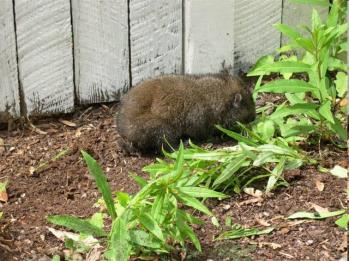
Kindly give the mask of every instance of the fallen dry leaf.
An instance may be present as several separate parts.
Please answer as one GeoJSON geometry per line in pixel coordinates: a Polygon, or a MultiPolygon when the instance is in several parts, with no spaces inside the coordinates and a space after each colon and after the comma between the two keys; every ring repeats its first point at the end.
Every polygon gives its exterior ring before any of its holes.
{"type": "Polygon", "coordinates": [[[343,252],[347,250],[348,246],[348,241],[347,234],[344,234],[343,237],[342,242],[338,249],[339,251],[343,252]]]}
{"type": "Polygon", "coordinates": [[[322,182],[318,180],[316,180],[315,183],[317,188],[320,192],[324,190],[324,188],[325,184],[322,182]]]}
{"type": "Polygon", "coordinates": [[[251,198],[253,199],[246,200],[239,203],[238,204],[239,206],[251,204],[259,202],[262,202],[263,200],[263,198],[251,198]]]}
{"type": "Polygon", "coordinates": [[[324,208],[316,204],[312,203],[310,203],[312,207],[316,212],[321,213],[325,212],[329,212],[330,211],[326,208],[324,208]]]}
{"type": "Polygon", "coordinates": [[[97,261],[101,259],[102,251],[101,252],[101,247],[99,246],[95,246],[87,255],[85,261],[97,261]]]}
{"type": "Polygon", "coordinates": [[[1,191],[0,194],[0,201],[3,202],[7,202],[8,200],[8,195],[6,191],[1,191]]]}
{"type": "Polygon", "coordinates": [[[291,255],[280,251],[279,254],[280,254],[290,259],[295,259],[295,257],[291,255]]]}
{"type": "Polygon", "coordinates": [[[59,123],[60,122],[65,125],[71,127],[76,127],[77,126],[76,123],[69,121],[61,119],[59,119],[59,123]]]}
{"type": "Polygon", "coordinates": [[[339,104],[342,108],[343,107],[347,106],[348,102],[348,100],[349,99],[345,98],[341,100],[339,104]]]}
{"type": "Polygon", "coordinates": [[[268,246],[275,250],[276,249],[278,249],[282,247],[280,244],[269,242],[259,242],[259,246],[261,247],[266,246],[268,246]]]}
{"type": "Polygon", "coordinates": [[[0,154],[2,154],[5,150],[5,144],[3,139],[1,137],[0,140],[0,154]]]}
{"type": "Polygon", "coordinates": [[[267,222],[267,221],[262,219],[256,218],[256,221],[261,225],[267,227],[271,226],[271,224],[267,222]]]}
{"type": "Polygon", "coordinates": [[[255,189],[251,187],[249,188],[244,188],[243,191],[247,194],[258,198],[262,197],[263,193],[262,191],[257,189],[256,191],[255,189]]]}
{"type": "Polygon", "coordinates": [[[32,129],[34,131],[39,134],[44,135],[48,134],[46,133],[48,132],[43,131],[35,126],[31,123],[29,123],[29,125],[32,129]]]}

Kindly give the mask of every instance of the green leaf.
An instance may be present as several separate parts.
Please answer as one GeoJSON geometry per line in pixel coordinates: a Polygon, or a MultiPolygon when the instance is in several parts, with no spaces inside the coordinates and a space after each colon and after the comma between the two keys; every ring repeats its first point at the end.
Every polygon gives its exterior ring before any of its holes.
{"type": "Polygon", "coordinates": [[[137,175],[132,175],[132,177],[138,185],[142,188],[147,185],[147,181],[143,178],[137,175]]]}
{"type": "Polygon", "coordinates": [[[282,33],[291,39],[295,41],[297,38],[301,37],[300,33],[298,32],[294,29],[293,28],[283,24],[277,23],[278,24],[274,24],[274,27],[280,31],[282,33]]]}
{"type": "Polygon", "coordinates": [[[176,221],[176,225],[181,234],[183,238],[189,238],[192,242],[197,250],[201,252],[202,251],[201,248],[200,242],[199,240],[192,229],[180,218],[179,217],[176,221]]]}
{"type": "Polygon", "coordinates": [[[258,95],[258,91],[261,85],[263,79],[263,75],[259,76],[259,77],[257,81],[254,89],[252,95],[254,101],[256,101],[257,95],[258,95]]]}
{"type": "Polygon", "coordinates": [[[348,170],[338,165],[335,166],[335,167],[330,170],[330,172],[331,174],[340,178],[347,178],[348,170]]]}
{"type": "Polygon", "coordinates": [[[270,144],[266,144],[258,147],[260,151],[265,152],[269,152],[275,154],[285,155],[292,156],[297,156],[297,151],[294,150],[289,148],[281,147],[276,145],[270,144]]]}
{"type": "Polygon", "coordinates": [[[304,63],[299,61],[280,61],[270,64],[265,64],[261,66],[250,72],[247,76],[253,76],[264,75],[271,72],[284,73],[292,73],[307,72],[311,70],[312,69],[310,65],[304,63]]]}
{"type": "Polygon", "coordinates": [[[345,214],[334,222],[340,227],[346,230],[348,230],[349,214],[345,214]]]}
{"type": "Polygon", "coordinates": [[[151,214],[157,222],[158,220],[159,222],[159,218],[160,218],[163,206],[165,197],[165,192],[161,191],[160,194],[156,195],[156,197],[151,209],[151,214]]]}
{"type": "Polygon", "coordinates": [[[342,72],[338,72],[336,76],[336,80],[334,81],[336,85],[336,89],[338,94],[338,96],[342,98],[347,93],[348,89],[347,82],[348,82],[348,78],[347,74],[346,74],[342,72]]]}
{"type": "Polygon", "coordinates": [[[179,193],[174,194],[176,197],[178,199],[184,204],[188,206],[192,207],[210,216],[212,216],[212,214],[205,205],[203,205],[200,201],[195,198],[183,193],[179,191],[177,192],[179,193]]]}
{"type": "Polygon", "coordinates": [[[336,117],[334,118],[335,124],[329,123],[329,128],[336,134],[344,141],[347,140],[347,130],[343,128],[343,127],[340,120],[339,121],[336,117]]]}
{"type": "Polygon", "coordinates": [[[327,102],[323,103],[319,109],[319,111],[320,115],[321,115],[328,121],[333,124],[335,123],[334,120],[333,115],[331,109],[331,101],[325,101],[327,102]]]}
{"type": "Polygon", "coordinates": [[[247,75],[247,76],[251,76],[249,74],[254,71],[258,70],[258,68],[264,66],[266,64],[272,64],[274,61],[274,57],[270,55],[266,56],[264,56],[258,59],[258,60],[247,75]]]}
{"type": "Polygon", "coordinates": [[[0,192],[6,192],[6,188],[8,184],[8,180],[7,180],[3,182],[0,182],[0,192]]]}
{"type": "Polygon", "coordinates": [[[283,118],[288,116],[291,115],[304,114],[308,114],[310,110],[311,111],[316,114],[317,112],[314,110],[318,108],[318,105],[311,103],[299,103],[292,106],[286,107],[284,107],[276,111],[272,114],[269,117],[269,118],[274,120],[279,118],[283,118]]]}
{"type": "Polygon", "coordinates": [[[292,2],[302,4],[306,4],[317,5],[326,7],[329,6],[329,1],[327,0],[290,0],[290,2],[292,2]]]}
{"type": "Polygon", "coordinates": [[[130,239],[133,243],[138,245],[155,249],[160,249],[161,247],[161,246],[160,242],[154,241],[149,234],[141,230],[131,230],[129,233],[130,239]]]}
{"type": "Polygon", "coordinates": [[[320,16],[316,9],[313,9],[312,14],[312,31],[314,31],[318,28],[319,28],[322,23],[321,20],[320,16]]]}
{"type": "Polygon", "coordinates": [[[267,193],[274,189],[275,185],[280,178],[284,169],[285,165],[286,159],[287,158],[283,157],[282,158],[280,161],[273,170],[272,173],[272,174],[269,178],[267,183],[266,190],[267,193]]]}
{"type": "Polygon", "coordinates": [[[101,193],[102,195],[108,211],[109,215],[114,219],[116,218],[116,213],[113,199],[111,191],[108,182],[107,184],[107,179],[103,171],[96,161],[86,152],[82,150],[81,152],[90,172],[91,176],[93,176],[96,182],[98,189],[101,193]]]}
{"type": "Polygon", "coordinates": [[[98,237],[102,237],[106,236],[106,235],[105,231],[98,227],[91,224],[89,221],[81,219],[76,217],[64,215],[55,215],[51,216],[48,216],[47,219],[50,222],[56,225],[63,226],[77,232],[98,237]]]}
{"type": "Polygon", "coordinates": [[[118,192],[116,193],[118,201],[120,202],[121,206],[126,207],[127,207],[128,203],[130,200],[129,194],[122,192],[118,192]]]}
{"type": "Polygon", "coordinates": [[[112,227],[110,240],[111,260],[114,261],[128,261],[128,260],[130,256],[130,247],[128,242],[129,238],[129,236],[126,223],[122,218],[118,218],[113,222],[112,227]]]}
{"type": "Polygon", "coordinates": [[[197,198],[227,198],[228,196],[222,193],[216,191],[201,187],[179,187],[178,190],[190,196],[197,198]]]}
{"type": "Polygon", "coordinates": [[[327,18],[327,27],[334,27],[336,26],[338,22],[339,12],[339,7],[336,1],[335,0],[331,7],[329,14],[327,18]]]}
{"type": "Polygon", "coordinates": [[[223,171],[217,178],[214,182],[213,185],[213,187],[215,187],[220,184],[221,184],[226,181],[234,175],[241,167],[246,161],[247,160],[245,155],[233,159],[226,167],[225,167],[223,171]]]}
{"type": "Polygon", "coordinates": [[[228,136],[240,142],[242,142],[250,146],[257,146],[257,143],[256,143],[252,141],[247,137],[241,135],[237,133],[230,130],[228,130],[218,125],[215,125],[217,129],[218,129],[224,133],[228,136]]]}
{"type": "Polygon", "coordinates": [[[318,89],[314,86],[304,81],[300,80],[276,80],[271,82],[270,82],[260,87],[259,91],[262,92],[283,93],[301,93],[305,92],[318,91],[318,89]]]}
{"type": "Polygon", "coordinates": [[[324,219],[335,216],[341,215],[345,213],[345,210],[337,210],[339,211],[327,212],[323,212],[317,213],[319,212],[314,213],[308,212],[298,212],[293,214],[288,217],[288,219],[300,219],[298,218],[307,219],[324,219]]]}
{"type": "Polygon", "coordinates": [[[51,260],[52,261],[60,261],[61,260],[59,255],[54,255],[51,260]]]}
{"type": "Polygon", "coordinates": [[[143,213],[139,216],[139,220],[141,224],[155,236],[163,242],[165,241],[165,239],[161,230],[157,222],[147,213],[143,213]]]}
{"type": "Polygon", "coordinates": [[[89,220],[90,224],[92,224],[92,225],[101,229],[103,229],[104,225],[103,220],[103,213],[101,213],[97,212],[96,214],[95,212],[89,220]]]}
{"type": "Polygon", "coordinates": [[[271,227],[261,230],[257,228],[245,228],[240,227],[236,228],[233,228],[232,230],[224,232],[218,236],[219,237],[215,240],[220,240],[235,239],[245,237],[254,236],[258,235],[267,234],[271,233],[274,229],[275,228],[271,227]]]}

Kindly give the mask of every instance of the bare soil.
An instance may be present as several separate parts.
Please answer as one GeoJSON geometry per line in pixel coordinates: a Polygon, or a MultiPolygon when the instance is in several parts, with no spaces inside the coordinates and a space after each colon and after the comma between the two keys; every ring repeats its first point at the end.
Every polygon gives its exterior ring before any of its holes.
{"type": "MultiPolygon", "coordinates": [[[[1,203],[0,210],[5,213],[0,223],[0,260],[50,260],[53,254],[61,254],[65,246],[46,229],[54,226],[46,222],[45,217],[51,214],[69,214],[87,218],[97,210],[93,205],[99,197],[97,190],[80,155],[80,149],[85,149],[96,158],[106,172],[113,190],[134,193],[140,189],[129,176],[130,171],[143,175],[140,168],[154,161],[151,157],[128,156],[123,154],[117,144],[118,135],[115,126],[114,116],[117,104],[92,107],[63,118],[69,123],[56,118],[33,122],[37,129],[29,128],[9,132],[4,130],[0,132],[0,137],[5,142],[0,148],[0,181],[9,180],[7,191],[9,201],[1,203]],[[49,160],[64,150],[68,150],[67,154],[56,161],[49,160]],[[49,161],[48,165],[38,171],[32,171],[42,163],[49,161]]],[[[229,215],[234,222],[244,226],[264,228],[270,225],[277,227],[272,233],[254,238],[214,242],[212,238],[222,231],[213,226],[207,217],[201,217],[207,222],[204,227],[195,227],[203,246],[203,253],[197,253],[193,250],[187,254],[187,260],[312,260],[339,260],[347,250],[346,233],[335,225],[336,217],[319,221],[309,220],[293,221],[285,219],[296,211],[313,211],[313,203],[333,211],[347,206],[347,199],[345,193],[346,181],[320,172],[314,167],[307,167],[299,170],[287,173],[286,177],[290,184],[288,188],[279,188],[269,197],[260,202],[254,202],[255,198],[247,194],[235,195],[225,201],[210,201],[209,206],[217,216],[222,225],[229,215]]],[[[338,164],[347,168],[347,155],[345,151],[337,151],[333,149],[324,153],[324,163],[328,168],[338,164]]]]}

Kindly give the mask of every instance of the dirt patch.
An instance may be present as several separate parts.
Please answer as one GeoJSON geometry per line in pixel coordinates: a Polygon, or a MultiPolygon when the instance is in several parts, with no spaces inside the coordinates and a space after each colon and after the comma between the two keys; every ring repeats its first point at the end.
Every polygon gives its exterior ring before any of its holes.
{"type": "MultiPolygon", "coordinates": [[[[98,161],[106,172],[112,189],[135,193],[139,188],[129,176],[129,172],[141,173],[141,167],[155,160],[149,157],[126,156],[120,150],[117,144],[118,135],[115,129],[114,117],[116,106],[108,106],[102,105],[65,117],[66,122],[56,119],[49,119],[35,123],[37,130],[29,129],[9,132],[1,131],[0,136],[5,144],[0,152],[0,181],[9,179],[8,191],[9,201],[1,205],[0,210],[4,212],[4,217],[1,222],[0,247],[0,260],[44,260],[56,253],[60,254],[64,247],[47,229],[48,224],[44,217],[50,214],[71,214],[81,217],[88,217],[97,210],[93,206],[99,196],[96,188],[88,173],[87,169],[81,158],[79,150],[84,149],[91,153],[98,161]],[[33,168],[51,159],[61,151],[65,151],[65,155],[58,160],[50,163],[41,170],[33,172],[33,168]]],[[[247,194],[235,195],[229,199],[220,202],[216,201],[208,202],[222,224],[229,215],[234,222],[248,227],[255,226],[262,227],[262,220],[278,228],[273,233],[255,238],[221,242],[212,242],[213,237],[220,233],[208,220],[206,226],[196,228],[204,249],[203,255],[192,251],[188,254],[188,260],[312,260],[338,260],[345,251],[343,244],[344,232],[334,224],[335,217],[321,221],[312,221],[300,223],[291,223],[284,218],[297,211],[310,210],[312,203],[334,210],[340,209],[347,204],[345,193],[346,182],[326,174],[319,173],[313,168],[306,168],[289,174],[290,187],[277,189],[272,196],[261,202],[241,205],[241,202],[251,199],[247,194]],[[315,185],[319,182],[324,183],[324,190],[320,192],[315,185]]],[[[346,153],[342,152],[334,157],[328,156],[328,161],[332,164],[340,164],[345,168],[347,163],[346,153]]]]}

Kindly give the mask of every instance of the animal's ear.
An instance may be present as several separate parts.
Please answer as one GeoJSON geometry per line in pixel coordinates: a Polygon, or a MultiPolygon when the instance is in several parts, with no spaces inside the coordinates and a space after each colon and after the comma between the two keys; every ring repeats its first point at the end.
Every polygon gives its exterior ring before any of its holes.
{"type": "Polygon", "coordinates": [[[236,93],[238,94],[235,94],[234,99],[234,104],[233,102],[234,107],[237,107],[235,108],[239,107],[242,99],[242,95],[240,93],[236,93]]]}

